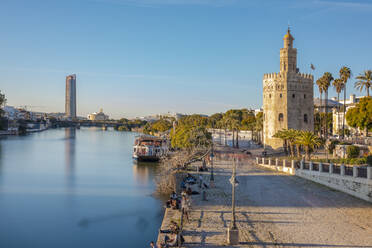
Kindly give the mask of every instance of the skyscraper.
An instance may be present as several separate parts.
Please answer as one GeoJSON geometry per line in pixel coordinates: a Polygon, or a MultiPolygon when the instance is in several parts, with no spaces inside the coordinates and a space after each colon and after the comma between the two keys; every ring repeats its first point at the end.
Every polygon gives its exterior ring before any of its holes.
{"type": "Polygon", "coordinates": [[[66,89],[65,108],[65,113],[66,117],[73,119],[76,118],[76,76],[77,75],[73,74],[66,77],[66,89]]]}

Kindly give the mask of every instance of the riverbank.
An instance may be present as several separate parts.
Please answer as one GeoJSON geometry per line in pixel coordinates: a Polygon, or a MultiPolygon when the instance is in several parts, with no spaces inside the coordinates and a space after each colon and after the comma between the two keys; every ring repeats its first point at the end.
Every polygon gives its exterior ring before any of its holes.
{"type": "MultiPolygon", "coordinates": [[[[240,236],[240,244],[234,247],[318,247],[326,246],[343,247],[368,247],[372,242],[372,238],[369,234],[372,230],[372,205],[366,202],[342,193],[297,177],[278,172],[269,171],[256,166],[253,158],[260,153],[260,150],[252,151],[252,158],[246,158],[237,165],[237,179],[240,183],[236,189],[236,220],[240,236]],[[353,233],[353,235],[345,235],[345,233],[353,233]]],[[[207,201],[203,201],[202,195],[193,195],[190,216],[190,222],[184,221],[183,235],[185,239],[184,247],[230,247],[226,242],[226,231],[230,224],[231,216],[231,185],[229,181],[232,170],[232,163],[229,155],[232,149],[218,148],[214,165],[214,183],[215,187],[207,189],[207,201]]],[[[167,209],[162,223],[161,230],[168,230],[170,221],[175,220],[179,223],[180,211],[167,209]]],[[[206,172],[192,173],[197,179],[201,174],[205,182],[210,183],[210,171],[206,172]]],[[[163,234],[159,234],[158,240],[164,240],[163,234]]],[[[200,161],[191,166],[200,166],[200,161]]]]}

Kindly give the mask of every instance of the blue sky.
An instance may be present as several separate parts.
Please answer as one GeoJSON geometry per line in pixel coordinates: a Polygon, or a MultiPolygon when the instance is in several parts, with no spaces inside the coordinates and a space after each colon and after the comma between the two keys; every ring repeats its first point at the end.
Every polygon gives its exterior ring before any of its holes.
{"type": "MultiPolygon", "coordinates": [[[[82,115],[102,109],[113,118],[141,116],[154,113],[174,112],[211,114],[233,108],[259,108],[262,103],[262,74],[279,71],[279,50],[282,46],[282,40],[289,22],[295,41],[295,46],[298,50],[298,66],[302,72],[310,73],[310,62],[316,66],[315,77],[319,77],[323,72],[328,71],[336,75],[341,66],[346,65],[352,69],[354,76],[367,69],[372,69],[372,38],[371,25],[372,1],[288,0],[105,0],[0,0],[0,90],[6,94],[9,105],[17,106],[22,105],[37,106],[33,110],[52,112],[64,112],[65,75],[77,73],[78,114],[82,115]]],[[[353,89],[354,79],[347,86],[347,93],[362,94],[353,89]]],[[[332,89],[330,96],[336,95],[332,89]]]]}

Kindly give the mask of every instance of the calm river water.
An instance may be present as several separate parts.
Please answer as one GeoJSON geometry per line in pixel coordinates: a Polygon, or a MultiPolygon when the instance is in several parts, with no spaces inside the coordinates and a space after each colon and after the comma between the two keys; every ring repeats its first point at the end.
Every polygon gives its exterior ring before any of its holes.
{"type": "Polygon", "coordinates": [[[163,213],[162,202],[151,195],[155,189],[153,179],[156,173],[156,164],[134,164],[131,157],[132,146],[135,134],[130,132],[102,131],[97,128],[81,128],[80,130],[70,129],[54,129],[21,137],[13,136],[0,138],[0,247],[9,248],[86,247],[116,247],[127,248],[148,247],[151,240],[155,240],[161,223],[163,213]]]}

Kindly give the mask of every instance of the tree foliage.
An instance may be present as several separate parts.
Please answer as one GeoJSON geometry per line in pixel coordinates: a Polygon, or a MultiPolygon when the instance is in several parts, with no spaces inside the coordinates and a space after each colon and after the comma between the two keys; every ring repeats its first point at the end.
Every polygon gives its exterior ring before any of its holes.
{"type": "Polygon", "coordinates": [[[355,83],[354,87],[360,90],[361,91],[363,91],[364,88],[366,90],[367,96],[368,97],[370,96],[369,91],[369,90],[372,86],[372,70],[368,70],[364,71],[364,74],[361,74],[355,78],[359,81],[355,82],[355,83]]]}
{"type": "Polygon", "coordinates": [[[360,101],[355,107],[351,108],[347,111],[346,118],[348,125],[355,128],[370,130],[372,129],[372,98],[370,97],[365,97],[360,99],[360,101]]]}
{"type": "Polygon", "coordinates": [[[3,108],[6,103],[6,101],[5,94],[2,94],[0,90],[0,116],[1,118],[4,113],[3,108]]]}
{"type": "Polygon", "coordinates": [[[178,122],[175,130],[171,130],[171,141],[172,147],[191,150],[191,149],[200,147],[203,148],[207,147],[211,145],[212,139],[211,134],[207,130],[208,118],[200,115],[194,115],[186,116],[181,118],[178,122]]]}
{"type": "Polygon", "coordinates": [[[151,134],[158,133],[162,133],[166,131],[167,131],[172,128],[172,123],[169,121],[165,119],[161,119],[151,123],[147,123],[144,128],[144,133],[151,134]]]}

